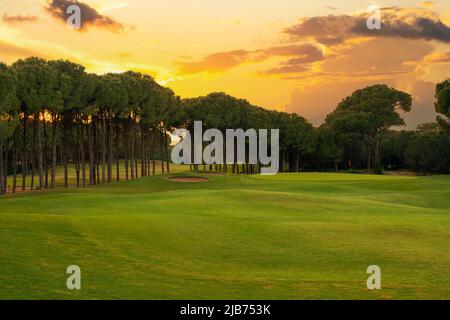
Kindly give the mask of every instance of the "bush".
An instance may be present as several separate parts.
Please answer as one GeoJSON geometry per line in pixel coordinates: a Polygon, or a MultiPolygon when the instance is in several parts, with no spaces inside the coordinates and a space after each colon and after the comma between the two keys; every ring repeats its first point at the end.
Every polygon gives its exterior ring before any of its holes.
{"type": "Polygon", "coordinates": [[[411,169],[416,171],[418,173],[447,173],[449,168],[450,160],[450,141],[448,137],[441,132],[428,132],[424,133],[417,133],[410,141],[406,150],[406,160],[411,169]]]}

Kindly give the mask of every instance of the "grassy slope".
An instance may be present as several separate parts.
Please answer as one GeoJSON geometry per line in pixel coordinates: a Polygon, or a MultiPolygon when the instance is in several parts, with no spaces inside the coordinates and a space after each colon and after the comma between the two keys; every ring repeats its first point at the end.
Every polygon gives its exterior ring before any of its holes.
{"type": "Polygon", "coordinates": [[[275,176],[212,176],[210,182],[193,184],[169,181],[160,176],[94,188],[62,190],[15,195],[0,199],[0,298],[143,298],[147,299],[218,298],[290,299],[311,298],[331,299],[356,298],[450,298],[450,177],[406,177],[330,174],[283,174],[275,176]],[[373,263],[382,268],[382,290],[374,292],[366,289],[366,267],[373,263]],[[65,269],[73,263],[82,268],[82,290],[77,292],[67,290],[65,269]]]}

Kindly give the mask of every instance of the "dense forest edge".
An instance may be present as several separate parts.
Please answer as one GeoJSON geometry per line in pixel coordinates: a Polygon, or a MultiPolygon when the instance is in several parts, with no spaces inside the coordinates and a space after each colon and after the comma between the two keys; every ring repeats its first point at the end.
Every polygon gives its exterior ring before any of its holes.
{"type": "MultiPolygon", "coordinates": [[[[170,173],[171,132],[175,129],[192,130],[194,121],[202,121],[204,129],[216,128],[224,132],[228,128],[280,129],[280,171],[296,172],[303,171],[338,171],[382,173],[386,170],[397,171],[407,170],[416,174],[448,173],[450,164],[450,79],[437,84],[435,109],[440,115],[434,123],[425,123],[412,130],[392,130],[405,125],[402,114],[411,110],[412,98],[409,94],[383,84],[374,85],[358,90],[341,101],[333,112],[328,115],[322,125],[316,127],[299,115],[265,109],[251,104],[247,101],[219,92],[196,98],[182,99],[170,89],[160,85],[150,76],[132,71],[99,75],[86,72],[84,66],[65,60],[48,61],[34,57],[19,60],[11,65],[0,63],[0,195],[22,191],[56,188],[56,168],[63,168],[63,187],[83,187],[154,175],[157,167],[164,174],[170,173]],[[74,172],[73,184],[69,175],[74,172]]],[[[260,165],[236,162],[231,165],[193,165],[191,169],[240,174],[254,174],[260,171],[260,165]]]]}

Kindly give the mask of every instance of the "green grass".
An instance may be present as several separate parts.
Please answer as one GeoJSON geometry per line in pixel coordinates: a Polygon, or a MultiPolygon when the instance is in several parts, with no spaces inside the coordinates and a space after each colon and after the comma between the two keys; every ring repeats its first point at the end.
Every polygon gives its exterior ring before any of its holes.
{"type": "Polygon", "coordinates": [[[304,173],[269,176],[211,176],[208,183],[187,183],[175,182],[159,176],[83,189],[58,190],[10,195],[0,200],[0,299],[53,299],[258,299],[450,299],[450,176],[407,177],[319,173],[304,173]],[[66,267],[73,264],[80,265],[82,272],[82,291],[66,290],[66,267]],[[373,264],[380,265],[382,273],[382,290],[370,291],[366,289],[366,268],[373,264]]]}

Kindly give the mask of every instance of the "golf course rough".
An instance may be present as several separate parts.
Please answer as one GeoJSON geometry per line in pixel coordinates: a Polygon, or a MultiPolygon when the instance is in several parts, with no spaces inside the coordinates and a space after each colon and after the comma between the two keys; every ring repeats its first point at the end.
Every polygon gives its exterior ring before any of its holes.
{"type": "Polygon", "coordinates": [[[0,199],[0,299],[450,299],[450,176],[413,177],[318,173],[301,173],[265,176],[208,175],[208,183],[181,183],[159,176],[89,188],[69,189],[10,195],[0,199]],[[381,290],[367,290],[367,268],[370,264],[380,266],[382,275],[381,290]],[[75,264],[81,268],[81,290],[68,290],[66,268],[75,264]]]}

